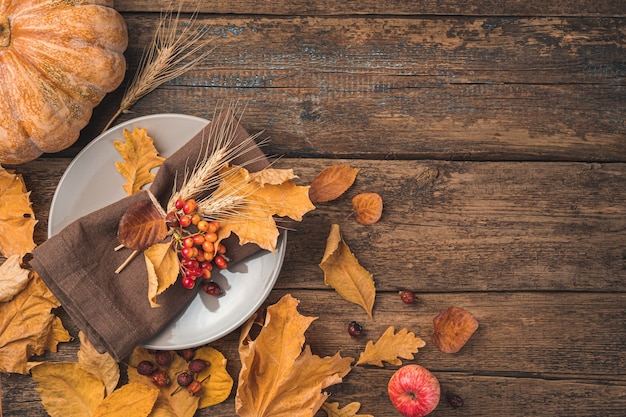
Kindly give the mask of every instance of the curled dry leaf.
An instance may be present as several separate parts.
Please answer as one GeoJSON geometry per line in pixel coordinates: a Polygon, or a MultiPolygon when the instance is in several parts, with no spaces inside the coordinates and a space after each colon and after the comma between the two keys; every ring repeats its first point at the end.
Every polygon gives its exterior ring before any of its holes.
{"type": "Polygon", "coordinates": [[[406,329],[402,329],[394,334],[394,327],[389,327],[378,340],[377,342],[368,341],[364,352],[362,352],[358,360],[357,365],[366,364],[383,367],[383,361],[393,365],[402,365],[400,358],[412,360],[414,358],[413,354],[418,352],[418,349],[425,346],[425,342],[420,338],[416,337],[414,333],[410,332],[406,329]]]}
{"type": "Polygon", "coordinates": [[[27,286],[10,301],[5,303],[0,303],[0,372],[13,373],[28,373],[27,361],[31,356],[43,354],[47,350],[55,352],[59,342],[71,341],[71,336],[63,327],[58,317],[51,313],[51,309],[58,307],[59,303],[38,275],[34,271],[27,286]]]}
{"type": "Polygon", "coordinates": [[[372,317],[373,306],[375,301],[376,291],[373,277],[359,262],[348,246],[343,240],[340,231],[339,225],[333,223],[328,237],[325,252],[322,260],[319,265],[324,272],[324,280],[325,284],[334,288],[339,295],[347,301],[354,303],[363,307],[369,316],[372,317]]]}
{"type": "Polygon", "coordinates": [[[353,209],[356,215],[356,218],[359,223],[367,225],[376,223],[381,218],[383,209],[383,202],[381,196],[376,193],[362,193],[355,196],[352,200],[353,209]]]}
{"type": "Polygon", "coordinates": [[[132,132],[124,128],[123,135],[126,142],[115,141],[113,145],[125,161],[115,163],[116,168],[128,182],[122,186],[129,196],[138,193],[144,185],[151,183],[156,175],[150,171],[163,163],[164,158],[160,157],[154,145],[154,141],[147,133],[145,128],[139,129],[134,126],[132,132]]]}
{"type": "Polygon", "coordinates": [[[21,255],[14,254],[10,256],[0,267],[0,302],[6,302],[11,300],[16,295],[25,288],[28,283],[30,275],[30,271],[21,267],[21,255]]]}
{"type": "Polygon", "coordinates": [[[43,406],[51,417],[76,417],[93,416],[97,407],[105,397],[105,391],[103,383],[83,369],[76,363],[50,362],[44,362],[32,368],[31,372],[33,379],[37,384],[37,390],[40,395],[43,406]]]}
{"type": "Polygon", "coordinates": [[[33,239],[34,227],[37,222],[34,215],[29,198],[30,192],[27,191],[25,184],[21,175],[16,175],[13,171],[9,171],[0,166],[0,253],[7,258],[16,254],[22,256],[32,251],[36,245],[33,239]]]}
{"type": "Polygon", "coordinates": [[[341,382],[343,377],[351,370],[352,358],[341,358],[339,352],[331,357],[322,358],[312,354],[308,345],[303,348],[305,341],[304,332],[316,318],[303,316],[297,312],[298,300],[286,294],[278,303],[268,307],[264,323],[257,337],[252,339],[250,333],[256,317],[252,318],[243,326],[239,346],[239,352],[242,364],[235,401],[236,414],[242,417],[255,417],[283,415],[297,417],[304,416],[313,417],[329,395],[321,391],[331,385],[341,382]]]}
{"type": "Polygon", "coordinates": [[[151,200],[141,200],[131,205],[125,212],[120,221],[118,229],[118,240],[126,247],[138,251],[142,251],[155,244],[160,242],[167,236],[168,228],[162,215],[151,200]]]}
{"type": "Polygon", "coordinates": [[[321,171],[314,179],[311,183],[311,187],[309,191],[309,197],[313,203],[319,203],[331,201],[339,197],[347,191],[353,184],[359,171],[359,168],[353,168],[347,165],[340,164],[331,166],[321,171]]]}
{"type": "Polygon", "coordinates": [[[108,395],[114,391],[118,384],[120,376],[120,369],[118,364],[109,353],[99,353],[90,342],[82,331],[79,331],[80,348],[77,354],[78,363],[81,367],[103,383],[105,387],[105,394],[108,395]]]}
{"type": "Polygon", "coordinates": [[[156,301],[156,297],[176,282],[179,272],[179,261],[175,251],[172,248],[170,242],[158,243],[151,246],[144,251],[144,256],[148,274],[148,296],[151,307],[158,307],[159,305],[156,301]]]}
{"type": "Polygon", "coordinates": [[[94,412],[92,417],[148,417],[150,414],[159,395],[159,389],[138,383],[129,383],[116,390],[99,403],[94,412]]]}
{"type": "Polygon", "coordinates": [[[347,405],[343,408],[339,410],[339,403],[335,402],[331,403],[327,402],[323,404],[322,408],[326,413],[328,417],[374,417],[369,414],[357,414],[361,406],[359,402],[353,402],[347,405]]]}
{"type": "Polygon", "coordinates": [[[432,338],[433,343],[443,352],[448,353],[457,353],[466,343],[479,326],[477,320],[468,311],[458,307],[453,306],[441,312],[433,319],[434,331],[432,338]]]}

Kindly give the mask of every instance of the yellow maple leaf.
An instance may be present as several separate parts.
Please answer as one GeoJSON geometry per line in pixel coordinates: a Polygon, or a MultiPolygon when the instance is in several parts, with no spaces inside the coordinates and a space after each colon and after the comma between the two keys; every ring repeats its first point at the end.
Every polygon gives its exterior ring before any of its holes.
{"type": "Polygon", "coordinates": [[[171,248],[171,244],[168,242],[166,243],[160,243],[153,245],[144,251],[144,256],[148,273],[148,298],[152,307],[158,307],[159,305],[156,301],[156,297],[173,284],[177,279],[179,272],[179,261],[175,251],[171,248]]]}
{"type": "Polygon", "coordinates": [[[99,353],[81,330],[79,333],[80,348],[77,354],[78,364],[84,369],[103,383],[105,387],[107,395],[114,391],[118,384],[120,376],[120,370],[118,364],[109,353],[99,353]]]}
{"type": "Polygon", "coordinates": [[[159,390],[155,387],[150,387],[146,385],[137,383],[129,383],[116,390],[99,403],[94,412],[92,417],[146,417],[150,414],[159,395],[159,390]]]}
{"type": "Polygon", "coordinates": [[[22,256],[32,251],[36,245],[33,239],[34,227],[37,222],[34,215],[29,198],[30,194],[27,190],[25,184],[21,175],[17,175],[12,171],[7,171],[0,165],[0,253],[6,257],[16,254],[22,256]]]}
{"type": "Polygon", "coordinates": [[[348,246],[343,240],[341,234],[339,226],[333,223],[328,237],[325,252],[322,260],[319,265],[324,273],[324,280],[325,284],[334,288],[339,295],[347,301],[354,303],[363,307],[369,316],[372,317],[373,306],[375,301],[376,291],[373,277],[359,262],[348,246]]]}
{"type": "Polygon", "coordinates": [[[43,362],[33,367],[31,371],[33,379],[37,384],[37,390],[40,395],[43,406],[51,417],[91,417],[98,406],[105,396],[104,384],[80,367],[77,363],[55,362],[43,362]]]}
{"type": "Polygon", "coordinates": [[[69,334],[63,327],[58,317],[51,313],[51,309],[58,307],[59,303],[37,274],[33,273],[28,285],[10,301],[5,303],[0,303],[0,372],[15,373],[28,373],[27,360],[34,355],[40,355],[46,350],[55,351],[59,342],[72,340],[69,334]]]}
{"type": "Polygon", "coordinates": [[[143,186],[150,183],[154,180],[155,174],[151,172],[152,169],[161,165],[165,158],[159,157],[153,139],[148,135],[145,128],[140,129],[134,126],[132,132],[128,130],[124,129],[123,134],[125,142],[115,141],[114,146],[124,160],[124,162],[116,162],[115,165],[117,170],[123,175],[127,182],[123,187],[127,194],[131,195],[140,191],[143,186]]]}
{"type": "Polygon", "coordinates": [[[326,412],[328,417],[374,417],[369,414],[356,414],[359,410],[361,405],[357,402],[353,402],[347,405],[343,408],[339,410],[339,403],[336,402],[332,403],[327,402],[323,404],[322,409],[326,412]]]}
{"type": "Polygon", "coordinates": [[[343,377],[351,370],[352,358],[342,358],[339,353],[331,357],[322,358],[312,354],[309,345],[303,347],[305,341],[304,332],[316,318],[303,316],[297,312],[298,300],[286,294],[277,304],[268,307],[264,324],[256,338],[252,341],[250,334],[255,318],[254,316],[242,329],[239,347],[239,353],[242,365],[240,372],[235,402],[236,414],[242,417],[256,417],[280,415],[297,417],[304,416],[312,417],[320,408],[329,395],[321,391],[331,385],[341,382],[343,377]]]}
{"type": "Polygon", "coordinates": [[[279,232],[273,216],[287,217],[300,222],[304,214],[315,208],[308,196],[308,186],[298,186],[291,180],[294,176],[292,170],[280,170],[272,169],[265,173],[261,172],[251,175],[245,168],[234,166],[226,166],[220,170],[221,182],[217,189],[207,201],[199,204],[204,213],[211,215],[211,209],[203,209],[207,207],[220,207],[219,201],[236,201],[234,208],[235,213],[231,214],[220,220],[220,228],[218,234],[219,242],[234,233],[238,236],[240,244],[253,243],[264,249],[275,252],[279,232]]]}
{"type": "Polygon", "coordinates": [[[356,365],[367,364],[383,367],[383,361],[393,365],[401,365],[402,363],[399,358],[412,360],[414,358],[413,354],[418,352],[418,349],[425,346],[425,342],[420,338],[416,337],[414,333],[410,332],[406,329],[402,329],[394,334],[394,327],[392,326],[387,329],[375,343],[370,340],[366,345],[365,351],[361,353],[356,365]]]}
{"type": "Polygon", "coordinates": [[[21,255],[14,254],[7,258],[1,266],[0,264],[0,302],[5,302],[9,301],[17,294],[25,288],[28,283],[30,275],[30,271],[21,267],[21,255]]]}

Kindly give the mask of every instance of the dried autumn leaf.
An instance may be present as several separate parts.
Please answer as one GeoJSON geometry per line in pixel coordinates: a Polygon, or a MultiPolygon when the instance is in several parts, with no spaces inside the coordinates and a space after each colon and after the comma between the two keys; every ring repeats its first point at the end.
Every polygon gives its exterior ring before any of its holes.
{"type": "Polygon", "coordinates": [[[310,199],[314,203],[319,203],[331,201],[339,197],[352,186],[359,171],[359,168],[353,168],[347,165],[334,165],[321,171],[314,179],[311,183],[309,194],[310,199]]]}
{"type": "Polygon", "coordinates": [[[353,402],[347,405],[343,408],[339,410],[339,403],[336,402],[332,403],[327,402],[323,404],[322,409],[326,412],[328,417],[374,417],[369,414],[357,414],[361,406],[361,404],[357,402],[353,402]]]}
{"type": "Polygon", "coordinates": [[[27,192],[22,176],[6,170],[0,165],[0,253],[7,258],[16,254],[22,256],[30,252],[36,246],[33,239],[34,227],[37,222],[34,215],[29,198],[30,192],[27,192]]]}
{"type": "Polygon", "coordinates": [[[407,329],[402,329],[394,334],[395,329],[391,325],[380,337],[377,342],[368,341],[364,352],[362,352],[357,362],[357,365],[366,364],[382,367],[384,366],[383,361],[393,365],[401,365],[402,361],[398,358],[413,360],[414,358],[413,354],[418,352],[418,349],[425,346],[425,342],[420,338],[416,337],[413,332],[408,332],[407,329]]]}
{"type": "Polygon", "coordinates": [[[195,351],[194,359],[203,359],[208,365],[203,371],[196,376],[196,379],[202,382],[203,387],[200,393],[200,398],[198,408],[201,409],[218,404],[226,400],[229,396],[232,390],[233,384],[233,380],[226,368],[227,360],[221,352],[211,347],[201,347],[195,351]]]}
{"type": "Polygon", "coordinates": [[[0,264],[0,302],[5,302],[9,301],[17,294],[25,288],[28,283],[30,275],[30,271],[21,267],[21,255],[14,254],[7,258],[1,266],[0,264]]]}
{"type": "Polygon", "coordinates": [[[177,256],[170,243],[158,243],[151,246],[144,251],[144,256],[148,273],[148,298],[152,307],[157,307],[160,305],[156,301],[156,297],[173,284],[177,279],[179,272],[179,261],[177,256]]]}
{"type": "MultiPolygon", "coordinates": [[[[240,244],[253,243],[264,249],[275,252],[279,232],[273,216],[289,217],[294,220],[301,221],[304,214],[315,208],[308,197],[308,186],[297,186],[292,180],[286,180],[279,184],[274,184],[265,180],[263,187],[254,179],[245,168],[234,166],[223,168],[220,173],[222,179],[218,188],[211,197],[211,202],[239,197],[241,201],[237,205],[236,214],[228,216],[220,220],[220,228],[218,232],[219,242],[234,233],[238,236],[240,244]]],[[[285,178],[293,174],[288,173],[277,177],[285,178]]],[[[256,178],[258,179],[261,174],[257,174],[256,178]]]]}
{"type": "Polygon", "coordinates": [[[356,215],[356,220],[362,224],[367,225],[376,223],[382,217],[383,203],[381,196],[376,193],[360,193],[353,198],[352,201],[353,209],[356,215]]]}
{"type": "Polygon", "coordinates": [[[116,162],[115,165],[117,170],[123,175],[127,182],[123,187],[127,194],[131,195],[139,192],[143,186],[152,182],[155,176],[150,170],[161,165],[165,158],[159,157],[153,139],[148,136],[145,128],[139,129],[134,126],[132,132],[124,128],[123,135],[126,142],[115,141],[114,146],[124,160],[124,162],[116,162]]]}
{"type": "Polygon", "coordinates": [[[166,237],[168,230],[164,218],[151,200],[141,200],[131,205],[125,212],[120,221],[118,229],[118,240],[126,247],[138,251],[142,251],[155,244],[162,241],[166,237]]]}
{"type": "Polygon", "coordinates": [[[57,317],[51,313],[51,309],[58,307],[59,303],[38,275],[34,272],[26,288],[16,295],[10,302],[0,303],[0,372],[13,373],[28,373],[27,360],[34,355],[41,355],[45,350],[55,351],[58,343],[71,340],[71,338],[57,317]]]}
{"type": "MultiPolygon", "coordinates": [[[[177,375],[188,368],[187,362],[179,355],[173,355],[173,361],[165,370],[171,382],[168,386],[159,388],[159,395],[151,413],[149,417],[193,417],[198,408],[200,396],[190,396],[186,389],[177,389],[178,385],[176,382],[177,375]]],[[[130,357],[127,371],[127,375],[129,382],[143,384],[150,387],[154,387],[150,376],[145,376],[138,373],[136,369],[138,363],[144,360],[154,362],[154,354],[149,353],[146,349],[140,348],[135,348],[130,357]]]]}
{"type": "Polygon", "coordinates": [[[242,365],[239,376],[235,405],[237,415],[244,417],[276,416],[280,415],[297,417],[304,416],[313,416],[320,408],[329,395],[321,391],[331,385],[341,382],[343,377],[351,370],[352,358],[341,358],[339,352],[332,357],[321,358],[312,354],[308,345],[303,348],[305,340],[304,333],[315,318],[302,316],[297,310],[298,300],[286,294],[278,303],[268,307],[264,324],[256,338],[252,340],[250,334],[254,317],[243,327],[240,339],[239,350],[242,365]]]}
{"type": "Polygon", "coordinates": [[[457,353],[466,343],[479,326],[477,320],[468,311],[458,307],[453,306],[441,312],[433,318],[434,331],[432,338],[433,343],[443,352],[448,353],[457,353]]]}
{"type": "Polygon", "coordinates": [[[159,389],[138,383],[130,383],[121,387],[110,394],[101,402],[97,406],[92,417],[145,417],[149,416],[159,395],[159,389]]]}
{"type": "Polygon", "coordinates": [[[78,363],[81,367],[103,383],[106,391],[106,395],[110,394],[114,391],[118,384],[120,376],[120,369],[118,364],[108,352],[103,353],[99,353],[87,338],[81,330],[79,333],[80,348],[77,354],[78,363]]]}
{"type": "Polygon", "coordinates": [[[105,391],[103,383],[91,375],[76,363],[52,362],[44,362],[32,368],[31,372],[33,379],[37,384],[37,390],[40,395],[43,406],[51,417],[91,417],[99,403],[105,398],[105,391]]]}
{"type": "Polygon", "coordinates": [[[251,181],[257,184],[262,187],[266,185],[278,185],[292,179],[299,178],[294,173],[292,169],[281,169],[267,168],[260,171],[256,172],[250,174],[251,181]]]}
{"type": "Polygon", "coordinates": [[[363,307],[369,316],[372,317],[372,311],[375,300],[376,292],[373,277],[366,269],[361,266],[357,259],[348,246],[343,240],[341,236],[339,225],[333,223],[328,237],[325,252],[322,260],[319,265],[324,272],[324,280],[325,284],[332,287],[343,298],[347,301],[354,303],[363,307]]]}

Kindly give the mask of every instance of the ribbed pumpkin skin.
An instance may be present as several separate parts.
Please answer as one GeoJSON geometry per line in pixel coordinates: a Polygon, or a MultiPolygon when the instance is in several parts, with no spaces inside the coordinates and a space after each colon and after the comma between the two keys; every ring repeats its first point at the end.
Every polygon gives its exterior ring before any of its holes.
{"type": "Polygon", "coordinates": [[[112,8],[114,2],[105,0],[0,0],[0,163],[18,164],[30,161],[45,153],[57,152],[70,146],[78,139],[80,131],[90,120],[93,108],[102,100],[105,94],[116,89],[122,83],[126,69],[126,62],[123,54],[128,44],[127,27],[121,15],[112,8]],[[3,27],[3,21],[8,23],[8,27],[3,27]]]}

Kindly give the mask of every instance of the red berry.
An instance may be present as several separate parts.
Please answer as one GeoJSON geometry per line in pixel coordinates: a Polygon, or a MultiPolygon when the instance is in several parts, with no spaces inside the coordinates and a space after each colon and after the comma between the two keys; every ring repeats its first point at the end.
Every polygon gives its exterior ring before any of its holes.
{"type": "Polygon", "coordinates": [[[156,367],[152,362],[145,360],[143,360],[137,364],[136,371],[141,375],[148,376],[153,374],[156,369],[156,367]]]}
{"type": "Polygon", "coordinates": [[[177,375],[177,382],[179,386],[186,387],[194,380],[193,375],[188,371],[184,371],[177,375]]]}
{"type": "Polygon", "coordinates": [[[191,348],[188,348],[181,350],[178,352],[181,357],[187,361],[188,361],[192,360],[195,354],[195,350],[191,348]]]}
{"type": "Polygon", "coordinates": [[[165,220],[168,227],[173,228],[175,228],[179,226],[178,218],[175,212],[169,212],[166,216],[165,220]]]}
{"type": "Polygon", "coordinates": [[[185,202],[185,200],[181,199],[177,199],[175,203],[175,207],[177,210],[181,210],[184,206],[185,202]]]}
{"type": "Polygon", "coordinates": [[[180,227],[181,226],[184,228],[189,227],[187,226],[191,225],[191,217],[187,215],[184,215],[179,218],[180,227]]]}
{"type": "Polygon", "coordinates": [[[450,405],[455,409],[463,406],[465,404],[464,403],[463,399],[459,396],[455,394],[450,394],[446,397],[450,405]]]}
{"type": "Polygon", "coordinates": [[[162,370],[156,370],[152,375],[151,379],[152,379],[153,384],[158,387],[164,387],[169,386],[170,382],[170,380],[166,372],[162,370]]]}
{"type": "Polygon", "coordinates": [[[189,363],[188,368],[191,372],[196,374],[201,372],[206,368],[207,364],[204,360],[200,359],[194,359],[189,363]]]}
{"type": "Polygon", "coordinates": [[[193,256],[193,248],[189,247],[183,247],[181,250],[181,254],[184,258],[191,259],[193,256]]]}
{"type": "Polygon", "coordinates": [[[205,240],[205,238],[204,236],[200,234],[197,234],[193,236],[193,244],[197,246],[202,246],[205,240]]]}
{"type": "Polygon", "coordinates": [[[203,285],[203,291],[210,295],[217,296],[221,295],[223,292],[219,285],[212,281],[210,281],[203,285]]]}
{"type": "Polygon", "coordinates": [[[355,321],[353,321],[349,323],[348,328],[348,333],[353,337],[357,337],[361,335],[362,331],[362,326],[358,323],[355,321]]]}
{"type": "Polygon", "coordinates": [[[402,301],[406,304],[411,304],[415,303],[416,299],[415,295],[411,290],[405,289],[401,291],[400,292],[400,296],[402,301]]]}
{"type": "Polygon", "coordinates": [[[197,205],[196,201],[193,199],[188,199],[184,204],[182,208],[183,212],[183,213],[188,215],[196,211],[197,205]]]}
{"type": "Polygon", "coordinates": [[[167,351],[161,350],[163,351],[157,351],[155,354],[155,361],[161,366],[165,367],[170,365],[173,359],[173,354],[171,351],[167,351]]]}
{"type": "Polygon", "coordinates": [[[191,396],[198,394],[202,389],[202,385],[199,381],[195,380],[194,379],[187,387],[187,389],[191,396]]]}
{"type": "Polygon", "coordinates": [[[221,255],[217,255],[213,260],[214,261],[216,266],[220,269],[226,269],[228,266],[226,259],[222,256],[221,255]]]}

